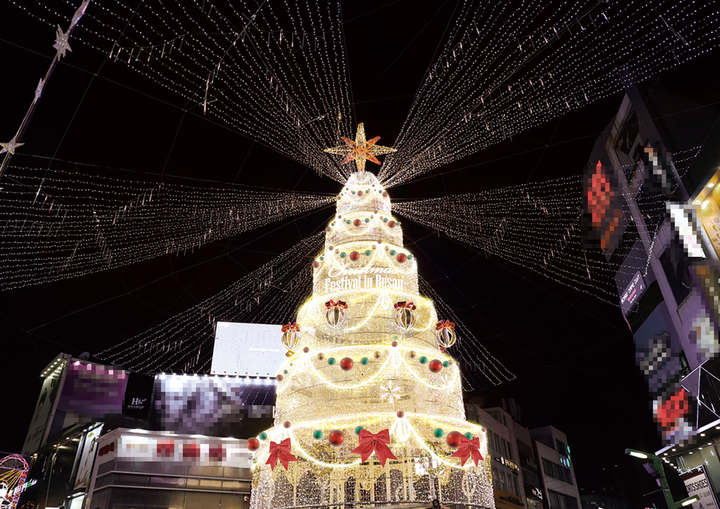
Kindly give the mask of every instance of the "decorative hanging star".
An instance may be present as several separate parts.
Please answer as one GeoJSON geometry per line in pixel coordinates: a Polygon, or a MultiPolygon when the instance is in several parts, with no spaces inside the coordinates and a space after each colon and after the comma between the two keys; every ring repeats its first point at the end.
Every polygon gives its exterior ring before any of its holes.
{"type": "Polygon", "coordinates": [[[55,43],[52,47],[57,50],[57,54],[61,57],[66,57],[66,51],[72,51],[69,45],[69,34],[70,30],[63,32],[59,24],[57,29],[55,43]]]}
{"type": "Polygon", "coordinates": [[[357,130],[356,137],[354,141],[348,138],[342,138],[346,145],[323,150],[328,153],[346,156],[341,164],[346,164],[352,161],[356,162],[357,171],[365,171],[366,159],[376,164],[380,165],[381,163],[376,156],[396,152],[394,148],[374,145],[380,138],[379,136],[366,141],[364,123],[359,123],[357,130]]]}
{"type": "Polygon", "coordinates": [[[24,145],[24,143],[18,143],[16,140],[16,136],[14,136],[9,142],[5,143],[0,143],[1,151],[0,149],[0,154],[7,152],[11,155],[15,155],[15,149],[20,146],[24,145]]]}

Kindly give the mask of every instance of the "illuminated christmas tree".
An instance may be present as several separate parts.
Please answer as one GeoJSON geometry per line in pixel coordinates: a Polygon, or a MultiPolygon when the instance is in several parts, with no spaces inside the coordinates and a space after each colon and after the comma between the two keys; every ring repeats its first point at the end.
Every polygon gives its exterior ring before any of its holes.
{"type": "MultiPolygon", "coordinates": [[[[298,310],[297,321],[283,326],[283,343],[288,349],[288,358],[278,374],[275,426],[248,442],[254,452],[252,509],[303,507],[392,505],[407,503],[439,503],[494,507],[485,431],[477,425],[465,421],[459,366],[445,350],[456,341],[452,322],[439,320],[432,302],[418,294],[417,260],[404,246],[401,225],[392,214],[389,196],[373,173],[359,171],[351,175],[337,199],[337,212],[326,228],[325,250],[313,261],[314,280],[313,297],[298,310]]],[[[364,168],[365,160],[392,150],[374,145],[377,139],[366,141],[361,124],[355,141],[345,139],[347,146],[329,150],[364,168]]]]}

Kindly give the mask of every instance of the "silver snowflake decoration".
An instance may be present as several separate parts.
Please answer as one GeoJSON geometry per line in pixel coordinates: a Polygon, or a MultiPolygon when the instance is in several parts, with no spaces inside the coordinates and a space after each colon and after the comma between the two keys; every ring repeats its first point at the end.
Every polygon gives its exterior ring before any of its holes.
{"type": "Polygon", "coordinates": [[[16,140],[16,136],[14,136],[9,142],[5,143],[0,143],[0,147],[3,147],[0,150],[0,155],[7,152],[11,155],[15,155],[15,149],[20,146],[24,145],[24,143],[18,143],[16,140]]]}
{"type": "Polygon", "coordinates": [[[57,54],[61,57],[66,57],[66,51],[73,51],[69,45],[69,35],[70,30],[63,32],[59,24],[57,29],[55,43],[52,47],[57,50],[57,54]]]}

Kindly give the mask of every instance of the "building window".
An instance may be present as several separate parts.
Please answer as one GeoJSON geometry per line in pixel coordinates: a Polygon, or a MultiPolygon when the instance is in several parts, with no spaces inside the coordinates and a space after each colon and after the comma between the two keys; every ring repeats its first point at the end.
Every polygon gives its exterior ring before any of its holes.
{"type": "Polygon", "coordinates": [[[563,456],[567,456],[567,448],[566,444],[562,441],[558,439],[556,439],[556,446],[558,453],[559,453],[563,456]]]}
{"type": "Polygon", "coordinates": [[[548,490],[548,494],[550,509],[578,509],[577,498],[569,496],[562,493],[556,492],[552,490],[548,490]]]}
{"type": "Polygon", "coordinates": [[[550,461],[545,458],[542,458],[543,468],[546,475],[553,478],[558,479],[565,482],[569,484],[573,484],[571,470],[559,464],[550,461]]]}

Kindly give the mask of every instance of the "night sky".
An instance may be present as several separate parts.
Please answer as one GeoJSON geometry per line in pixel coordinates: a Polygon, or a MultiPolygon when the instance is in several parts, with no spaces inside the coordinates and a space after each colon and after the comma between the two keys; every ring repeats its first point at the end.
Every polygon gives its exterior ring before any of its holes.
{"type": "MultiPolygon", "coordinates": [[[[632,336],[619,308],[554,282],[527,269],[484,254],[409,221],[403,221],[406,245],[418,258],[419,271],[493,355],[518,376],[515,382],[467,396],[496,405],[503,398],[514,398],[520,407],[524,426],[552,425],[567,433],[581,489],[638,477],[635,492],[621,495],[640,502],[637,492],[653,490],[653,483],[637,462],[624,458],[624,447],[653,451],[660,447],[642,375],[635,366],[632,336]]],[[[53,157],[80,170],[121,178],[203,185],[207,182],[238,183],[334,195],[340,185],[203,115],[201,107],[189,105],[123,65],[103,60],[103,54],[71,40],[72,50],[54,72],[12,165],[49,167],[53,157]]],[[[4,345],[0,385],[4,388],[0,424],[0,451],[20,452],[41,384],[40,372],[59,352],[93,354],[135,335],[210,296],[324,226],[333,210],[326,208],[282,224],[276,224],[202,247],[192,255],[164,257],[89,276],[0,293],[0,336],[4,345]]],[[[454,10],[453,2],[342,2],[356,122],[364,122],[368,137],[381,136],[380,145],[392,145],[454,10]]],[[[436,197],[582,174],[595,141],[616,112],[623,95],[616,94],[391,190],[391,198],[410,199],[436,197]]],[[[0,3],[0,55],[3,61],[0,82],[0,141],[10,140],[53,56],[54,30],[5,0],[0,3]]],[[[718,112],[716,53],[669,71],[644,85],[666,87],[675,112],[699,109],[718,112]]]]}

